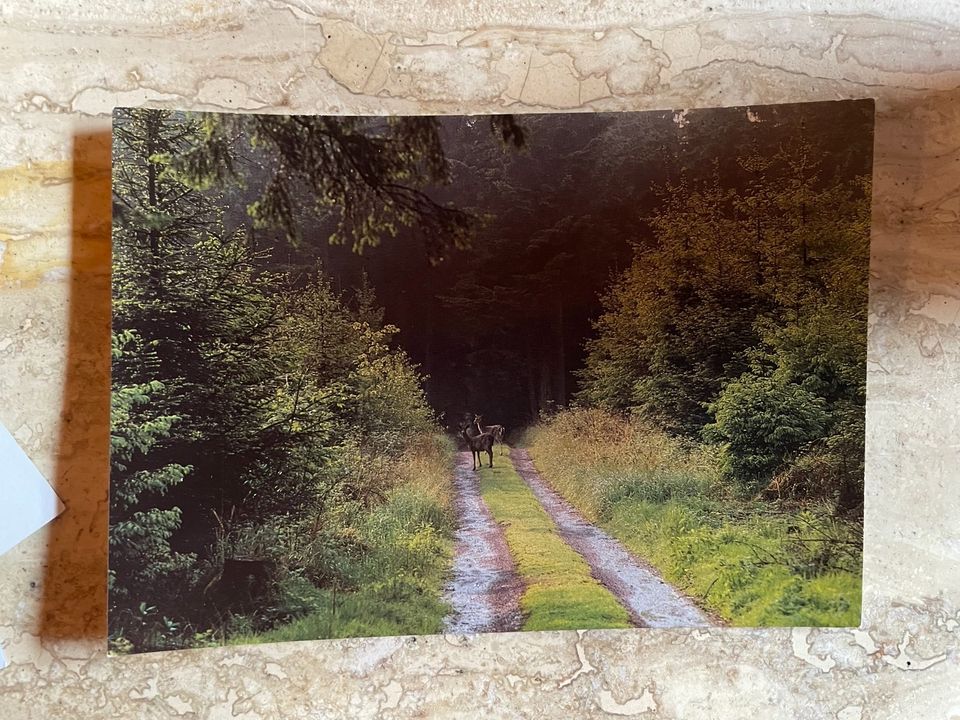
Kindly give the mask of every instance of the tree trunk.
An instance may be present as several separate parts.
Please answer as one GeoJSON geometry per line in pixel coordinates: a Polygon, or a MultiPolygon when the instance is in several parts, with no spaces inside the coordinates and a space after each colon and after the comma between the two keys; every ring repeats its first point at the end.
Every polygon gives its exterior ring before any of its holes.
{"type": "Polygon", "coordinates": [[[538,418],[540,409],[537,396],[536,367],[535,358],[531,341],[531,331],[524,333],[525,339],[525,354],[526,358],[525,367],[526,384],[527,388],[528,408],[530,418],[533,422],[538,418]]]}
{"type": "Polygon", "coordinates": [[[553,403],[554,399],[552,396],[552,360],[549,354],[541,350],[539,361],[539,410],[542,411],[549,409],[553,403]]]}
{"type": "Polygon", "coordinates": [[[554,299],[553,325],[556,353],[554,360],[553,398],[558,405],[565,405],[567,400],[566,393],[566,354],[564,328],[564,311],[563,298],[561,292],[555,292],[554,299]]]}

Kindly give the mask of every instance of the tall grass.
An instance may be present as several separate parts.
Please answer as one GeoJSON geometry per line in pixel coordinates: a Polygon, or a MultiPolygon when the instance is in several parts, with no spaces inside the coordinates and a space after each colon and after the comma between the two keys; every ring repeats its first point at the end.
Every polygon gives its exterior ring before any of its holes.
{"type": "Polygon", "coordinates": [[[670,581],[734,625],[857,625],[860,617],[860,527],[831,517],[829,509],[812,504],[781,509],[770,503],[742,501],[722,483],[719,456],[713,447],[685,443],[646,424],[594,409],[574,409],[557,414],[526,433],[525,440],[541,474],[578,509],[652,564],[670,581]]]}
{"type": "Polygon", "coordinates": [[[410,441],[395,468],[398,478],[398,486],[406,489],[431,502],[445,513],[450,514],[448,520],[452,520],[454,493],[452,483],[453,458],[456,450],[452,440],[446,434],[423,434],[410,441]]]}
{"type": "Polygon", "coordinates": [[[665,503],[675,497],[689,499],[714,495],[720,491],[720,475],[717,453],[706,447],[685,443],[639,421],[629,421],[600,409],[573,409],[556,414],[548,421],[529,430],[525,438],[540,470],[557,490],[563,494],[594,522],[608,520],[617,505],[627,500],[665,503]]]}
{"type": "Polygon", "coordinates": [[[330,516],[324,529],[295,547],[296,562],[279,585],[277,603],[286,614],[286,621],[264,632],[240,619],[229,631],[229,642],[236,643],[438,632],[449,609],[442,600],[442,589],[452,556],[454,528],[452,474],[454,447],[446,436],[426,435],[413,439],[401,457],[392,464],[393,478],[380,503],[362,512],[345,512],[342,517],[330,516]]]}

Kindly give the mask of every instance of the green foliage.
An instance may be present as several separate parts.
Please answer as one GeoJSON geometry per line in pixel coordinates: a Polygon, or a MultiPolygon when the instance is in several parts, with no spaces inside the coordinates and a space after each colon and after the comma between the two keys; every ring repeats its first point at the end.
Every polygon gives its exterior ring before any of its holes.
{"type": "MultiPolygon", "coordinates": [[[[268,177],[262,181],[260,196],[247,210],[258,227],[281,227],[292,242],[300,242],[299,223],[311,212],[337,215],[337,231],[328,239],[333,243],[350,243],[357,252],[396,235],[405,227],[414,229],[424,239],[429,257],[437,262],[452,248],[466,247],[479,219],[465,211],[433,200],[424,188],[450,183],[450,169],[442,149],[438,119],[428,117],[392,117],[388,118],[209,115],[202,116],[203,138],[176,159],[177,175],[197,188],[225,182],[238,174],[236,138],[242,137],[248,146],[246,152],[261,158],[268,177]]],[[[498,116],[490,122],[493,132],[506,145],[523,146],[523,131],[510,116],[498,116]]]]}
{"type": "Polygon", "coordinates": [[[637,409],[652,421],[675,432],[695,434],[707,419],[703,402],[716,394],[727,377],[743,364],[740,353],[758,340],[751,324],[764,305],[754,288],[754,249],[742,236],[739,222],[731,218],[736,199],[715,177],[702,187],[689,187],[685,181],[658,188],[659,208],[649,220],[657,241],[653,248],[637,248],[633,265],[615,281],[604,300],[605,311],[596,324],[598,335],[588,343],[588,355],[579,398],[591,404],[618,410],[637,409]]]}
{"type": "Polygon", "coordinates": [[[336,399],[331,401],[340,423],[346,424],[359,438],[361,443],[374,442],[389,454],[403,452],[404,438],[429,431],[433,420],[421,387],[423,379],[403,352],[392,347],[392,340],[398,331],[396,327],[379,325],[382,314],[370,306],[374,301],[369,289],[362,292],[357,311],[350,310],[342,298],[333,293],[328,279],[319,274],[310,284],[283,298],[282,319],[274,336],[276,350],[285,354],[285,362],[297,369],[296,383],[301,395],[308,384],[325,388],[336,399]]]}
{"type": "Polygon", "coordinates": [[[552,486],[568,498],[575,497],[577,506],[591,521],[606,521],[616,505],[628,498],[661,503],[680,496],[692,501],[710,494],[720,481],[720,464],[716,450],[694,446],[689,442],[669,435],[638,419],[628,422],[618,415],[596,408],[577,408],[558,413],[527,432],[525,440],[537,455],[537,466],[550,481],[552,486]]]}
{"type": "Polygon", "coordinates": [[[384,580],[374,581],[355,592],[343,595],[329,590],[317,591],[311,603],[311,612],[289,623],[259,634],[239,632],[230,633],[230,643],[235,644],[340,638],[390,636],[413,634],[431,634],[439,632],[448,609],[438,598],[442,591],[443,575],[437,573],[428,579],[405,576],[394,576],[384,580]]]}
{"type": "Polygon", "coordinates": [[[275,322],[271,291],[276,279],[255,270],[256,257],[241,234],[225,234],[214,197],[187,188],[169,170],[167,158],[183,152],[198,128],[173,113],[157,111],[118,111],[115,142],[114,305],[114,332],[135,332],[150,352],[132,352],[113,358],[114,385],[160,382],[165,390],[154,397],[160,413],[178,417],[176,432],[129,473],[174,460],[194,466],[189,481],[192,496],[222,508],[247,499],[250,480],[259,474],[259,464],[281,467],[284,426],[271,426],[267,421],[275,394],[276,364],[261,348],[271,325],[275,322]]]}
{"type": "Polygon", "coordinates": [[[172,647],[189,635],[198,617],[198,544],[175,554],[176,534],[186,520],[195,528],[209,509],[245,499],[257,463],[269,463],[278,453],[257,452],[276,445],[264,421],[273,393],[268,384],[275,367],[258,349],[272,314],[269,292],[270,279],[255,273],[253,255],[240,235],[224,235],[219,209],[210,197],[187,188],[169,172],[169,158],[184,150],[198,129],[172,113],[159,111],[117,111],[114,150],[114,327],[111,482],[111,635],[140,647],[172,647]],[[147,546],[152,557],[142,557],[147,546]]]}
{"type": "Polygon", "coordinates": [[[782,377],[768,377],[745,374],[738,379],[727,384],[715,403],[709,406],[716,422],[705,427],[705,436],[712,441],[723,443],[726,473],[743,492],[754,494],[765,487],[774,473],[796,457],[801,450],[824,436],[829,424],[826,401],[797,384],[785,381],[782,377]]]}
{"type": "Polygon", "coordinates": [[[323,529],[312,529],[281,523],[273,550],[293,571],[286,576],[301,579],[279,590],[275,605],[288,611],[287,623],[267,631],[253,622],[230,633],[230,641],[235,643],[438,632],[449,609],[440,599],[453,549],[454,515],[444,503],[449,491],[449,476],[452,470],[449,444],[444,438],[430,437],[404,458],[404,476],[383,502],[367,512],[344,512],[326,516],[323,529]],[[429,492],[420,472],[424,470],[447,486],[439,493],[429,492]]]}
{"type": "MultiPolygon", "coordinates": [[[[730,456],[714,447],[695,448],[637,419],[629,420],[597,409],[565,411],[527,432],[528,447],[544,477],[571,503],[660,571],[663,577],[734,625],[749,626],[806,625],[858,625],[860,612],[862,523],[858,519],[836,517],[830,504],[812,503],[784,508],[767,502],[746,501],[731,495],[723,481],[723,469],[730,456]]],[[[816,464],[806,456],[793,467],[816,464]]]]}
{"type": "MultiPolygon", "coordinates": [[[[679,497],[663,505],[632,500],[618,505],[605,528],[638,554],[646,558],[660,570],[664,577],[736,626],[854,626],[860,621],[861,571],[859,553],[850,545],[837,557],[841,561],[825,565],[817,558],[836,550],[838,544],[851,543],[856,529],[845,528],[840,536],[823,535],[816,544],[793,542],[798,520],[794,515],[771,512],[769,508],[732,505],[728,502],[691,505],[679,497]]],[[[831,528],[830,515],[816,514],[811,527],[831,528]]]]}
{"type": "Polygon", "coordinates": [[[636,413],[673,433],[699,440],[701,435],[725,445],[727,476],[744,491],[756,492],[808,451],[829,459],[830,472],[815,480],[834,480],[827,492],[843,509],[855,508],[862,476],[869,212],[869,181],[830,182],[823,178],[812,145],[801,135],[772,159],[753,151],[739,160],[751,179],[745,188],[726,188],[717,171],[712,179],[691,186],[684,178],[657,188],[660,204],[648,221],[655,237],[652,246],[637,245],[633,265],[617,278],[604,299],[604,312],[595,324],[597,335],[587,343],[588,355],[578,398],[589,405],[636,413]]]}
{"type": "Polygon", "coordinates": [[[358,591],[375,580],[367,565],[399,577],[427,555],[434,557],[448,537],[448,472],[440,482],[435,466],[448,464],[449,448],[426,439],[434,427],[418,371],[392,341],[397,328],[384,325],[372,288],[364,284],[353,300],[336,294],[320,269],[297,279],[263,269],[270,257],[255,250],[243,231],[225,232],[219,195],[211,185],[201,192],[186,171],[173,165],[219,131],[217,125],[165,111],[125,110],[117,112],[114,151],[114,329],[111,530],[111,636],[114,649],[161,649],[207,643],[235,632],[260,631],[317,609],[311,593],[358,591]],[[405,560],[384,562],[383,538],[365,537],[366,519],[395,503],[417,521],[394,534],[405,560]],[[228,559],[258,562],[270,578],[234,598],[222,573],[228,559]],[[402,498],[404,487],[421,494],[430,511],[402,498]],[[400,466],[407,460],[427,478],[411,478],[400,466]]]}
{"type": "MultiPolygon", "coordinates": [[[[150,587],[152,596],[162,603],[171,601],[184,583],[193,581],[195,554],[173,551],[169,539],[180,526],[180,510],[176,507],[141,506],[144,498],[163,497],[169,489],[181,483],[192,469],[188,466],[171,462],[129,473],[130,466],[150,454],[154,447],[169,437],[178,417],[158,414],[151,402],[152,396],[163,391],[162,383],[154,381],[140,385],[115,387],[111,397],[111,469],[115,480],[111,488],[110,567],[109,582],[111,613],[115,620],[115,638],[123,637],[135,644],[168,638],[176,628],[176,621],[158,614],[155,607],[142,600],[144,587],[150,587]]],[[[116,359],[136,345],[137,337],[131,332],[113,336],[113,355],[116,359]]]]}

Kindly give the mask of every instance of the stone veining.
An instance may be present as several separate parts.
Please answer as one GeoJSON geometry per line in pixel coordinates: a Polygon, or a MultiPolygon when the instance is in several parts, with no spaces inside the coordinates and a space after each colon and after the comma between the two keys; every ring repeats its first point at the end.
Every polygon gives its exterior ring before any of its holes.
{"type": "Polygon", "coordinates": [[[958,426],[960,348],[957,228],[960,204],[960,10],[953,3],[843,2],[843,13],[800,13],[791,2],[600,3],[590,7],[564,0],[540,6],[515,0],[498,4],[358,0],[348,8],[311,0],[259,4],[172,2],[34,3],[18,0],[5,5],[0,33],[0,174],[0,242],[0,369],[0,422],[23,435],[29,454],[62,494],[69,510],[50,527],[0,559],[0,642],[13,666],[0,672],[5,718],[138,716],[146,713],[209,717],[412,717],[517,716],[533,708],[550,717],[796,717],[818,715],[848,720],[878,716],[936,717],[955,712],[960,548],[954,539],[960,499],[948,490],[960,461],[958,426]],[[106,426],[88,420],[104,410],[109,362],[96,339],[105,335],[108,254],[90,254],[109,221],[109,195],[64,165],[53,166],[53,184],[30,180],[48,164],[80,160],[109,167],[109,144],[76,145],[80,134],[106,132],[113,104],[157,104],[182,108],[347,113],[527,112],[554,108],[618,110],[783,102],[867,96],[878,98],[870,329],[864,619],[861,629],[606,631],[442,638],[392,638],[217,649],[118,659],[104,656],[106,426]]]}

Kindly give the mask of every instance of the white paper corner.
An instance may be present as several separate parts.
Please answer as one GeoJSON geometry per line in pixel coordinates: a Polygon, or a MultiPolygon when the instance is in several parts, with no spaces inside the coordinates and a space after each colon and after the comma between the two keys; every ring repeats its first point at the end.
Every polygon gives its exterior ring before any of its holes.
{"type": "Polygon", "coordinates": [[[61,513],[64,506],[49,484],[5,427],[0,424],[0,555],[6,552],[61,513]]]}

